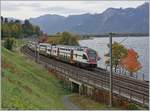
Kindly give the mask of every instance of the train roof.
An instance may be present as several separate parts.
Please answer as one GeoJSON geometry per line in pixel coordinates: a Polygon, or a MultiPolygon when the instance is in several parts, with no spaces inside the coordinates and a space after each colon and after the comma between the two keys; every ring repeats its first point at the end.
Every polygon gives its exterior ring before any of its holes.
{"type": "Polygon", "coordinates": [[[52,44],[46,43],[39,43],[39,45],[50,45],[52,44]]]}
{"type": "Polygon", "coordinates": [[[65,45],[57,45],[55,46],[59,48],[63,48],[76,49],[82,49],[87,48],[89,47],[77,46],[65,45]]]}
{"type": "MultiPolygon", "coordinates": [[[[81,50],[85,48],[89,48],[84,46],[79,46],[65,45],[57,45],[46,43],[39,43],[39,45],[52,46],[54,46],[58,48],[71,49],[81,50]]],[[[30,42],[35,44],[37,42],[30,41],[30,42]]]]}

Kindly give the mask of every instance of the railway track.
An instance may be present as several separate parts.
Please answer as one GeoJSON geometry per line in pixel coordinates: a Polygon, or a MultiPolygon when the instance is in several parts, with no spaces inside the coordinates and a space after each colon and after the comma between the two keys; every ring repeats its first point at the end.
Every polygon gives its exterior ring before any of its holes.
{"type": "MultiPolygon", "coordinates": [[[[139,90],[146,90],[148,94],[149,88],[149,82],[142,81],[138,80],[136,80],[126,77],[120,76],[122,75],[113,74],[113,81],[115,82],[117,80],[121,81],[123,83],[127,84],[129,86],[133,86],[139,90]]],[[[101,77],[99,76],[106,76],[106,79],[109,80],[109,72],[105,71],[103,71],[103,73],[101,73],[102,71],[99,69],[97,70],[96,68],[94,72],[98,75],[97,76],[101,77]],[[103,74],[105,75],[102,75],[103,74]]]]}
{"type": "MultiPolygon", "coordinates": [[[[68,77],[69,76],[79,80],[80,81],[87,83],[91,85],[94,84],[92,85],[98,86],[102,86],[104,89],[109,90],[109,72],[103,69],[97,68],[93,71],[91,71],[74,66],[49,58],[43,55],[39,55],[39,60],[48,64],[53,64],[51,65],[57,66],[58,69],[64,69],[64,73],[68,72],[68,77]],[[73,74],[69,74],[70,72],[73,74]]],[[[113,93],[118,93],[122,96],[124,96],[128,97],[132,100],[144,105],[148,106],[149,102],[149,82],[148,82],[137,80],[119,75],[113,74],[113,93]]],[[[29,49],[29,48],[25,46],[20,50],[24,53],[29,56],[33,58],[35,58],[35,52],[29,49]]]]}

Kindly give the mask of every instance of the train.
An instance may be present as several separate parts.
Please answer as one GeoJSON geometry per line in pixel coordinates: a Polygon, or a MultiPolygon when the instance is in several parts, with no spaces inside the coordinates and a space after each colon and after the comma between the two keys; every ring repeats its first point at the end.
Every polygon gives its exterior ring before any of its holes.
{"type": "Polygon", "coordinates": [[[74,46],[64,45],[60,45],[45,43],[38,43],[30,41],[28,43],[28,47],[32,50],[37,51],[39,53],[48,57],[56,59],[70,64],[75,65],[79,67],[89,68],[92,69],[97,67],[97,63],[100,59],[100,58],[97,52],[94,50],[90,48],[81,46],[74,46]]]}

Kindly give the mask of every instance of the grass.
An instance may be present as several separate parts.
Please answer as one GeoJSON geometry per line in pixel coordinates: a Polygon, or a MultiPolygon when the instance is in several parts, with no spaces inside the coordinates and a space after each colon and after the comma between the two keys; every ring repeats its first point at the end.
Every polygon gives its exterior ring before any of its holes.
{"type": "Polygon", "coordinates": [[[78,106],[83,110],[116,110],[120,109],[118,108],[111,107],[111,109],[108,105],[100,103],[99,103],[91,99],[90,97],[78,95],[79,94],[74,94],[70,96],[70,100],[78,106]]]}
{"type": "Polygon", "coordinates": [[[65,109],[63,104],[61,101],[61,97],[69,93],[61,84],[60,81],[42,67],[34,62],[28,59],[23,56],[19,55],[19,53],[9,51],[6,49],[2,47],[2,76],[1,81],[2,79],[1,86],[2,108],[3,109],[65,109]]]}

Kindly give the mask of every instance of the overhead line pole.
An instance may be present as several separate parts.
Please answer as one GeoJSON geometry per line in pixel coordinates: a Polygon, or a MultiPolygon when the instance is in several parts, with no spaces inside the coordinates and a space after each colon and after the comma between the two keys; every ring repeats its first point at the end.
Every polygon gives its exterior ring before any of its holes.
{"type": "Polygon", "coordinates": [[[109,45],[110,49],[109,48],[110,52],[109,50],[110,54],[109,52],[110,60],[110,74],[109,78],[110,84],[109,97],[110,97],[109,100],[109,104],[111,108],[112,106],[113,93],[113,89],[112,85],[113,87],[112,83],[113,85],[112,76],[113,76],[112,69],[112,35],[115,33],[109,33],[109,43],[110,47],[109,45]]]}

